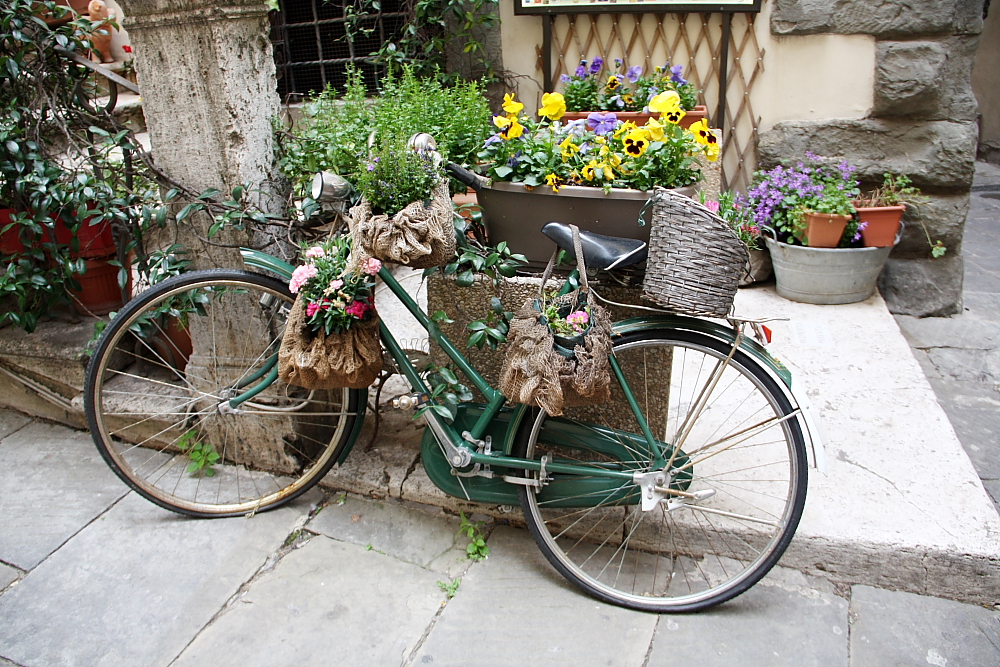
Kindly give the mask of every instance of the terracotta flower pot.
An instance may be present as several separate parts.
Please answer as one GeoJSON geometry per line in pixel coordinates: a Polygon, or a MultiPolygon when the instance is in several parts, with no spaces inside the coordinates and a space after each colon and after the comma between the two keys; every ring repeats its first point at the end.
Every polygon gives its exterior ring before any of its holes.
{"type": "Polygon", "coordinates": [[[71,294],[93,315],[105,315],[120,308],[124,303],[118,281],[119,268],[108,263],[113,257],[99,259],[85,259],[86,272],[75,276],[81,287],[80,291],[70,290],[71,294]]]}
{"type": "MultiPolygon", "coordinates": [[[[695,123],[707,117],[707,106],[703,105],[697,105],[694,109],[686,112],[680,123],[681,127],[686,129],[695,123]]],[[[631,121],[640,126],[645,124],[652,117],[659,117],[660,114],[654,113],[630,112],[613,112],[620,121],[631,121]]],[[[587,111],[585,112],[569,112],[565,113],[561,120],[565,121],[585,119],[593,112],[587,111]]]]}
{"type": "Polygon", "coordinates": [[[189,329],[184,327],[178,317],[167,317],[162,331],[158,331],[149,342],[162,362],[180,372],[184,372],[193,351],[193,343],[189,329]]]}
{"type": "MultiPolygon", "coordinates": [[[[116,248],[112,231],[110,220],[105,220],[95,225],[90,225],[92,218],[87,218],[80,223],[76,236],[79,241],[79,250],[70,254],[75,258],[94,259],[105,258],[114,253],[116,248]]],[[[70,246],[73,235],[62,219],[57,217],[55,221],[55,229],[56,241],[59,245],[70,246]]]]}
{"type": "Polygon", "coordinates": [[[810,211],[805,213],[805,222],[806,228],[804,234],[806,246],[816,248],[836,248],[842,237],[850,216],[846,215],[819,213],[810,211]]]}
{"type": "Polygon", "coordinates": [[[861,231],[865,247],[886,247],[894,245],[896,236],[899,230],[902,216],[905,210],[905,205],[874,207],[856,207],[861,223],[867,223],[861,231]]]}

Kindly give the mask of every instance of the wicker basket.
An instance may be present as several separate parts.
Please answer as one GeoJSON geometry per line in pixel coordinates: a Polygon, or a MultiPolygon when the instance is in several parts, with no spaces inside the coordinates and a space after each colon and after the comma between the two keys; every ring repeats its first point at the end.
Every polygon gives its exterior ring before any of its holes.
{"type": "Polygon", "coordinates": [[[643,287],[644,297],[669,310],[688,315],[723,317],[728,315],[748,260],[747,250],[727,223],[717,215],[688,197],[667,189],[656,187],[649,203],[652,208],[652,223],[646,272],[643,287]]]}

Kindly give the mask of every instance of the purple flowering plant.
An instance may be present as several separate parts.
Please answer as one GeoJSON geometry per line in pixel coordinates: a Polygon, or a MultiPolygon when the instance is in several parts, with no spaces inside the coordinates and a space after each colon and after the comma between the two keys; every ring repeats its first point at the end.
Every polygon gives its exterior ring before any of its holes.
{"type": "Polygon", "coordinates": [[[443,172],[430,156],[407,148],[403,142],[397,141],[380,146],[364,160],[364,167],[356,177],[356,186],[372,205],[376,212],[394,215],[411,203],[430,199],[433,189],[443,179],[443,172]]]}
{"type": "Polygon", "coordinates": [[[699,92],[690,82],[683,78],[683,65],[658,67],[646,74],[641,66],[626,67],[621,59],[615,58],[613,67],[605,67],[605,61],[600,57],[596,57],[589,63],[585,60],[581,61],[573,75],[563,74],[560,79],[564,85],[563,94],[569,112],[601,111],[612,112],[643,112],[648,110],[648,103],[657,94],[671,90],[679,93],[682,109],[691,111],[697,103],[699,92]]]}
{"type": "Polygon", "coordinates": [[[804,214],[808,211],[852,216],[838,247],[850,247],[859,243],[861,239],[859,224],[853,204],[860,191],[853,175],[855,168],[845,160],[838,163],[806,151],[805,160],[797,162],[794,166],[780,165],[770,170],[757,172],[752,183],[743,200],[752,213],[753,221],[759,226],[773,229],[779,241],[791,244],[804,245],[804,214]]]}

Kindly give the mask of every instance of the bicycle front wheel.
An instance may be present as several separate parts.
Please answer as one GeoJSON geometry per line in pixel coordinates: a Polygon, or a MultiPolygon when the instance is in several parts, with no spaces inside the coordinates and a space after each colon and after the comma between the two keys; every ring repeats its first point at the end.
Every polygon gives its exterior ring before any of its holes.
{"type": "Polygon", "coordinates": [[[558,419],[540,411],[522,425],[514,454],[548,463],[571,463],[594,470],[594,474],[531,474],[542,486],[520,488],[522,509],[530,532],[551,564],[570,581],[600,600],[635,609],[654,612],[695,611],[731,599],[756,583],[775,565],[791,540],[803,510],[807,481],[805,444],[795,411],[774,380],[757,362],[739,349],[727,362],[732,346],[703,334],[675,329],[628,334],[615,342],[614,356],[655,441],[652,449],[619,381],[612,377],[612,399],[604,405],[569,409],[558,419]]]}
{"type": "Polygon", "coordinates": [[[348,389],[310,391],[276,380],[276,356],[293,299],[285,284],[271,277],[238,270],[193,271],[161,282],[129,302],[103,332],[88,367],[84,395],[86,415],[92,436],[105,461],[129,486],[154,503],[185,514],[205,517],[238,515],[275,508],[301,495],[326,474],[345,450],[365,407],[361,391],[348,389]],[[260,391],[233,408],[229,400],[255,389],[260,391]]]}

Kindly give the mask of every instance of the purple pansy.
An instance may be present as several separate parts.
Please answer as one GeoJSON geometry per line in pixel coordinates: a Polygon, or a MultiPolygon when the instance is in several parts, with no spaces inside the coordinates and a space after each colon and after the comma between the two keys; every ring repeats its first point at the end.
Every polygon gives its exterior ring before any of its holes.
{"type": "Polygon", "coordinates": [[[626,73],[626,78],[632,83],[636,83],[642,74],[642,66],[633,66],[628,69],[626,73]]]}
{"type": "Polygon", "coordinates": [[[597,55],[593,60],[590,66],[589,70],[591,74],[596,74],[600,72],[602,68],[604,63],[603,58],[597,55]]]}
{"type": "Polygon", "coordinates": [[[571,81],[571,77],[567,74],[562,74],[560,77],[560,81],[565,84],[565,83],[569,83],[571,81]]]}
{"type": "Polygon", "coordinates": [[[579,78],[586,77],[587,73],[586,62],[584,59],[578,66],[575,71],[575,76],[579,78]]]}
{"type": "Polygon", "coordinates": [[[588,127],[598,135],[604,135],[614,131],[617,127],[618,121],[616,114],[612,112],[605,113],[597,112],[593,112],[588,115],[587,120],[588,127]]]}
{"type": "Polygon", "coordinates": [[[683,65],[675,65],[670,68],[671,76],[671,81],[678,85],[687,85],[687,80],[683,78],[682,74],[683,72],[683,65]]]}

